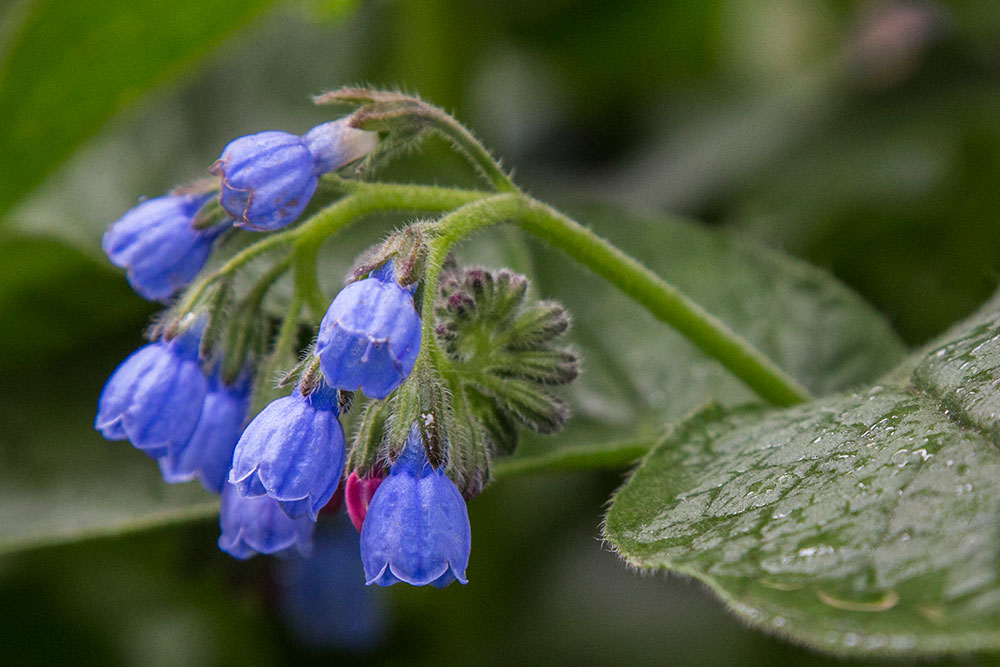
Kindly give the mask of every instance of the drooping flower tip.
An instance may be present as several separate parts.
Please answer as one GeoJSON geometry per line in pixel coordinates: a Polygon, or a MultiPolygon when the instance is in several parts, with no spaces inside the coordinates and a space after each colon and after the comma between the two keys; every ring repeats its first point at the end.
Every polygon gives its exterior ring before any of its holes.
{"type": "Polygon", "coordinates": [[[349,284],[335,298],[321,322],[315,351],[326,381],[332,386],[347,391],[361,390],[370,398],[383,399],[401,384],[411,373],[419,352],[421,337],[421,322],[415,308],[411,291],[392,279],[382,280],[384,273],[372,272],[372,276],[349,284]]]}
{"type": "Polygon", "coordinates": [[[208,388],[208,382],[201,369],[197,353],[202,329],[195,327],[168,342],[161,340],[143,346],[119,365],[106,383],[99,400],[95,426],[106,438],[113,440],[126,439],[154,459],[172,455],[176,448],[189,440],[197,427],[208,388]]]}
{"type": "Polygon", "coordinates": [[[221,534],[218,541],[219,549],[243,561],[257,554],[288,554],[296,551],[304,557],[311,553],[314,524],[306,518],[291,519],[274,500],[265,496],[251,497],[242,496],[233,485],[227,484],[223,487],[220,508],[220,522],[221,534]]]}
{"type": "Polygon", "coordinates": [[[103,250],[114,265],[127,270],[127,278],[135,291],[148,300],[166,301],[193,279],[203,267],[210,253],[213,242],[225,227],[221,225],[199,231],[192,226],[195,216],[212,195],[200,194],[169,195],[147,200],[132,209],[107,229],[102,240],[103,250]]]}
{"type": "Polygon", "coordinates": [[[344,433],[338,418],[336,392],[323,384],[305,398],[298,389],[292,395],[273,401],[261,411],[245,429],[235,448],[229,482],[236,487],[241,495],[248,497],[266,496],[272,499],[292,518],[307,516],[315,522],[317,514],[327,503],[336,491],[344,465],[345,451],[344,433]]]}
{"type": "Polygon", "coordinates": [[[418,431],[415,426],[411,431],[403,452],[372,497],[361,532],[361,554],[367,583],[387,586],[402,582],[418,586],[430,584],[440,588],[456,580],[463,584],[467,583],[466,574],[471,545],[471,531],[465,502],[454,483],[429,463],[418,431]]]}
{"type": "Polygon", "coordinates": [[[377,134],[349,128],[345,119],[319,125],[302,137],[282,131],[266,131],[238,138],[229,143],[211,169],[212,173],[221,178],[220,204],[236,221],[237,226],[259,231],[272,231],[283,227],[296,220],[308,204],[316,189],[319,176],[360,158],[372,150],[377,142],[377,134]]]}

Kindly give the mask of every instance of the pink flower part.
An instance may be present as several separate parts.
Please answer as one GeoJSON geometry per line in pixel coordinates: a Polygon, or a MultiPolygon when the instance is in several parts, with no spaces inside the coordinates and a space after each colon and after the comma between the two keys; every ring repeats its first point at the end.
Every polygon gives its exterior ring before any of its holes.
{"type": "Polygon", "coordinates": [[[380,477],[359,478],[353,470],[347,480],[344,491],[344,500],[348,514],[356,530],[360,533],[366,516],[369,504],[376,490],[384,478],[380,477]]]}

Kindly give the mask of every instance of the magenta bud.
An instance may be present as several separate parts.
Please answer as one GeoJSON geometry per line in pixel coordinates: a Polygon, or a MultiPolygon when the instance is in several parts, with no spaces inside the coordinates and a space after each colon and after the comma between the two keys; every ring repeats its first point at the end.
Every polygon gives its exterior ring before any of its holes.
{"type": "Polygon", "coordinates": [[[371,499],[384,478],[377,476],[362,478],[358,477],[356,471],[352,471],[347,479],[344,490],[344,500],[349,517],[356,530],[360,533],[364,522],[371,499]]]}

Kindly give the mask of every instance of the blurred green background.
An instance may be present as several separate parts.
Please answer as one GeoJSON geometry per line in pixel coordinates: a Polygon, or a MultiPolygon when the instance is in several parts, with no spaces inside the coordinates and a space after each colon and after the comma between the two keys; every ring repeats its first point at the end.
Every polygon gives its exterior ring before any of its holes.
{"type": "MultiPolygon", "coordinates": [[[[311,106],[309,95],[352,82],[403,88],[452,111],[494,149],[530,193],[561,205],[601,199],[647,213],[670,212],[734,230],[827,268],[884,312],[907,344],[918,345],[976,307],[996,288],[1000,259],[1000,6],[995,0],[947,3],[742,0],[693,2],[564,0],[305,1],[10,0],[0,11],[0,499],[6,521],[29,525],[53,503],[73,504],[76,492],[56,472],[69,459],[145,470],[153,464],[123,443],[106,443],[90,429],[100,387],[118,362],[142,342],[141,333],[153,311],[100,256],[100,233],[141,197],[202,175],[229,139],[268,128],[300,132],[328,118],[329,110],[311,106]]],[[[475,539],[468,588],[375,590],[385,629],[364,652],[307,643],[282,610],[283,585],[269,560],[238,563],[215,549],[217,526],[210,518],[77,543],[65,525],[61,544],[21,550],[41,536],[1,547],[0,632],[5,664],[298,664],[336,660],[376,664],[617,664],[716,665],[841,664],[740,626],[701,586],[675,578],[636,576],[596,539],[604,503],[623,478],[620,472],[524,476],[501,480],[469,506],[475,539]]],[[[422,158],[403,160],[386,177],[473,185],[468,169],[433,141],[422,158]]],[[[333,624],[353,610],[332,600],[326,610],[333,624]]],[[[112,505],[116,479],[101,481],[112,505]]],[[[991,658],[971,655],[957,664],[983,664],[991,658]]]]}

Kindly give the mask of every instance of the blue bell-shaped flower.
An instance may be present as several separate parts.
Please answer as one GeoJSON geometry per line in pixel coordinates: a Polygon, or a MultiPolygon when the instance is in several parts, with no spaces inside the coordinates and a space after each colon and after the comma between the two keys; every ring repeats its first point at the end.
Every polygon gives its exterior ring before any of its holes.
{"type": "Polygon", "coordinates": [[[414,425],[402,453],[376,491],[370,503],[361,533],[361,555],[367,583],[387,586],[400,582],[418,586],[429,584],[443,588],[456,579],[463,584],[468,583],[465,575],[471,547],[471,530],[465,502],[455,484],[439,469],[432,467],[428,460],[418,429],[414,425]]]}
{"type": "Polygon", "coordinates": [[[158,459],[172,454],[178,445],[188,442],[198,425],[209,383],[198,362],[198,349],[202,329],[197,325],[170,341],[161,340],[144,346],[124,360],[107,381],[100,397],[94,426],[107,438],[113,440],[127,439],[152,458],[158,459]]]}
{"type": "Polygon", "coordinates": [[[411,291],[396,282],[391,261],[366,278],[347,285],[335,298],[321,322],[315,352],[327,383],[338,389],[353,391],[361,389],[370,398],[383,399],[403,382],[411,372],[419,352],[421,340],[421,320],[415,308],[411,291]]]}
{"type": "Polygon", "coordinates": [[[212,173],[221,178],[220,204],[236,221],[235,225],[258,231],[272,231],[290,224],[302,213],[316,190],[319,176],[360,158],[371,151],[377,141],[377,133],[361,131],[348,127],[346,119],[320,124],[302,137],[282,131],[267,131],[238,138],[228,144],[212,168],[212,173]]]}
{"type": "Polygon", "coordinates": [[[211,251],[213,242],[226,225],[217,225],[204,231],[193,228],[193,221],[200,208],[211,198],[211,194],[190,194],[186,195],[167,195],[142,202],[109,227],[103,237],[102,248],[114,265],[127,270],[127,279],[137,293],[148,300],[165,302],[193,279],[203,267],[211,251]]]}
{"type": "Polygon", "coordinates": [[[244,497],[232,484],[225,484],[221,494],[220,515],[221,534],[218,543],[220,549],[241,560],[249,558],[259,553],[268,554],[283,554],[295,550],[304,557],[311,553],[314,523],[307,518],[291,519],[274,500],[265,496],[255,497],[244,497]]]}
{"type": "Polygon", "coordinates": [[[291,396],[275,400],[265,407],[246,428],[235,448],[229,482],[237,487],[241,494],[248,497],[267,496],[276,501],[290,517],[297,518],[307,515],[315,521],[318,511],[331,499],[338,485],[345,459],[345,438],[338,416],[337,392],[322,384],[305,397],[298,387],[291,396]]]}
{"type": "Polygon", "coordinates": [[[217,494],[221,493],[232,464],[234,449],[241,435],[249,404],[250,378],[249,372],[232,384],[226,384],[217,373],[208,378],[208,383],[201,413],[194,431],[188,440],[177,445],[170,454],[159,459],[160,468],[164,479],[169,483],[185,482],[197,478],[207,490],[217,494]]]}
{"type": "Polygon", "coordinates": [[[236,225],[259,231],[270,231],[290,224],[301,214],[315,191],[318,181],[313,155],[297,135],[278,131],[266,131],[236,139],[227,145],[211,171],[221,177],[220,204],[233,217],[236,225]]]}

